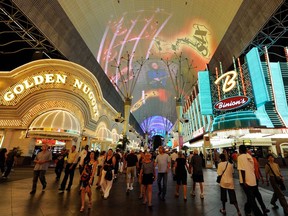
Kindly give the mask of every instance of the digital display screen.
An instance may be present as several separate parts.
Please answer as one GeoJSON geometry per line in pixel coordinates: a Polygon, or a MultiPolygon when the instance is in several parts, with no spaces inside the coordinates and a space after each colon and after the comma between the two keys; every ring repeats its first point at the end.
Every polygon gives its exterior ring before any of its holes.
{"type": "MultiPolygon", "coordinates": [[[[171,76],[175,81],[175,74],[170,74],[165,64],[161,59],[168,60],[172,62],[175,56],[181,53],[193,63],[193,73],[185,74],[185,78],[191,85],[196,76],[197,71],[205,69],[212,56],[239,8],[243,0],[235,0],[231,1],[223,0],[212,1],[208,0],[189,0],[185,1],[173,0],[93,0],[85,0],[85,5],[82,1],[72,0],[59,0],[60,4],[83,39],[109,78],[113,82],[123,90],[123,82],[132,81],[135,77],[127,75],[127,67],[120,71],[114,66],[120,62],[122,58],[128,53],[132,54],[130,66],[134,67],[134,62],[142,58],[148,59],[143,66],[133,92],[132,107],[131,111],[140,125],[147,117],[158,116],[166,117],[173,125],[177,118],[175,104],[176,91],[184,91],[188,88],[182,89],[180,85],[175,89],[171,80],[171,76]],[[121,76],[125,78],[121,82],[121,76]]],[[[160,124],[155,126],[160,132],[164,126],[160,124]]]]}

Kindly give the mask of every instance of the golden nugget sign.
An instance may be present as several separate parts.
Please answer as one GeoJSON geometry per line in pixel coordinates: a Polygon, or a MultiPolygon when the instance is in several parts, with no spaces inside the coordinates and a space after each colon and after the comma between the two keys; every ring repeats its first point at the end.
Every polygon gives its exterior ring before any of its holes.
{"type": "MultiPolygon", "coordinates": [[[[38,87],[46,88],[45,87],[45,85],[52,84],[66,84],[68,76],[63,74],[45,74],[43,75],[37,75],[32,77],[28,77],[27,79],[22,82],[17,84],[8,91],[4,93],[4,100],[8,102],[13,100],[20,96],[26,91],[33,88],[38,87]]],[[[99,116],[98,115],[98,112],[97,103],[95,95],[93,91],[87,84],[76,78],[74,78],[74,80],[72,84],[74,88],[76,88],[83,92],[87,97],[92,107],[93,112],[95,117],[99,116]]]]}

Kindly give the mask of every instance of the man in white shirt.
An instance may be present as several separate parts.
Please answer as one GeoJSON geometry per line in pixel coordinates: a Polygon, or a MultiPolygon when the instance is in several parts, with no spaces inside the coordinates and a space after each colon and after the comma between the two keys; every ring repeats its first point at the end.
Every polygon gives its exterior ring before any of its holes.
{"type": "Polygon", "coordinates": [[[34,161],[35,163],[33,179],[32,192],[31,190],[30,194],[35,194],[36,191],[38,178],[39,178],[42,185],[42,190],[44,193],[47,184],[45,176],[46,172],[48,169],[49,165],[52,160],[52,154],[49,150],[48,152],[48,146],[45,144],[43,144],[42,147],[42,151],[38,153],[34,161]]]}
{"type": "Polygon", "coordinates": [[[257,205],[255,198],[256,191],[257,187],[256,178],[254,170],[254,162],[252,157],[247,152],[246,146],[244,145],[240,145],[239,148],[240,154],[238,157],[238,162],[237,162],[239,173],[239,178],[240,184],[244,191],[247,197],[247,201],[244,207],[244,208],[246,215],[251,215],[252,210],[254,214],[255,215],[260,216],[264,215],[261,211],[257,205]]]}
{"type": "Polygon", "coordinates": [[[172,172],[173,180],[176,180],[175,168],[174,165],[176,161],[176,160],[178,157],[177,150],[173,150],[173,153],[170,155],[171,159],[171,168],[172,172]]]}
{"type": "Polygon", "coordinates": [[[164,202],[165,198],[167,187],[167,180],[168,176],[167,175],[170,168],[170,159],[169,155],[164,152],[164,150],[163,146],[160,146],[158,150],[159,152],[159,153],[156,158],[155,163],[157,166],[158,164],[158,175],[157,180],[159,192],[158,193],[158,197],[159,195],[164,202]],[[161,182],[163,179],[163,186],[162,188],[161,182]]]}
{"type": "Polygon", "coordinates": [[[82,151],[80,152],[79,157],[80,158],[79,163],[79,171],[80,175],[82,174],[85,164],[85,158],[86,158],[88,153],[89,145],[86,145],[82,151]]]}

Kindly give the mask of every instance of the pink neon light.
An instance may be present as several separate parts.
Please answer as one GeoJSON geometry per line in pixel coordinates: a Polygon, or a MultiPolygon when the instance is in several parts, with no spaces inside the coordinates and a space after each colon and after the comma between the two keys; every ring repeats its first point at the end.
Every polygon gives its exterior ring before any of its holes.
{"type": "Polygon", "coordinates": [[[116,34],[114,34],[108,49],[107,51],[106,58],[105,69],[104,71],[107,71],[108,69],[108,65],[109,61],[108,60],[110,59],[109,56],[111,52],[113,45],[117,37],[117,33],[119,32],[121,28],[123,23],[124,17],[122,17],[120,21],[119,21],[117,26],[116,29],[116,34]]]}
{"type": "Polygon", "coordinates": [[[157,31],[152,39],[146,54],[146,59],[148,59],[150,55],[150,50],[151,50],[154,43],[155,38],[158,36],[168,22],[169,20],[172,16],[171,14],[163,23],[157,31]]]}
{"type": "MultiPolygon", "coordinates": [[[[132,24],[127,33],[121,46],[117,60],[117,63],[119,63],[121,58],[122,53],[126,42],[127,42],[128,38],[136,24],[139,17],[139,15],[135,21],[132,21],[132,24]]],[[[118,83],[117,74],[118,71],[117,68],[115,72],[116,76],[116,83],[118,83]]],[[[119,76],[120,78],[120,73],[119,76]]]]}
{"type": "MultiPolygon", "coordinates": [[[[101,52],[102,54],[104,44],[107,36],[108,35],[109,27],[107,26],[105,30],[104,34],[101,41],[98,53],[97,58],[98,63],[100,64],[101,56],[101,52]]],[[[103,71],[106,73],[107,75],[107,71],[103,71]]]]}
{"type": "MultiPolygon", "coordinates": [[[[134,53],[139,42],[141,38],[141,37],[144,33],[147,28],[153,19],[154,18],[154,14],[148,21],[145,25],[141,32],[140,33],[138,37],[138,39],[134,45],[132,52],[133,53],[134,53]]],[[[133,61],[133,56],[131,59],[130,65],[131,63],[130,67],[131,66],[133,61]]]]}

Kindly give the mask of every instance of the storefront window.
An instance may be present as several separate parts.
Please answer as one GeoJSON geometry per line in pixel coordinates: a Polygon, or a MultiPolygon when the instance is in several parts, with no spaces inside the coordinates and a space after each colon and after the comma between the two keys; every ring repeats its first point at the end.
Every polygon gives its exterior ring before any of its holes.
{"type": "Polygon", "coordinates": [[[284,145],[280,147],[282,148],[282,153],[284,155],[281,155],[285,158],[288,158],[288,145],[284,145]]]}

